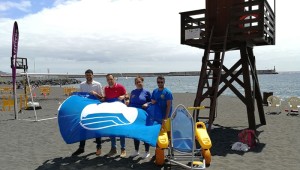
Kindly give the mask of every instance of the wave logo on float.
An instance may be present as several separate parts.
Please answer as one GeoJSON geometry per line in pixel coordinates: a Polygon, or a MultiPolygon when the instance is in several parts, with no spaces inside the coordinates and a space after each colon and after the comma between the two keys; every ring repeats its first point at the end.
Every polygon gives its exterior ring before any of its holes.
{"type": "Polygon", "coordinates": [[[91,130],[105,129],[110,127],[127,125],[131,124],[136,120],[138,115],[138,111],[137,109],[132,107],[128,107],[124,104],[120,102],[112,102],[112,103],[90,104],[88,105],[82,110],[80,123],[83,128],[91,130]]]}

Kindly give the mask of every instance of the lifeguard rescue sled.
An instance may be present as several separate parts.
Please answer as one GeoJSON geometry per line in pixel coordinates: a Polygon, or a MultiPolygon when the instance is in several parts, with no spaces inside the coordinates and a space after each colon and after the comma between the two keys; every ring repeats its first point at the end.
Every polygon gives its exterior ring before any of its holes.
{"type": "MultiPolygon", "coordinates": [[[[205,124],[202,122],[194,122],[193,118],[187,109],[182,105],[178,105],[175,110],[172,114],[169,121],[166,125],[162,125],[161,131],[159,135],[157,143],[155,163],[158,165],[162,165],[165,164],[165,159],[167,159],[170,165],[173,163],[182,167],[192,169],[205,169],[211,162],[211,154],[209,149],[212,147],[212,144],[209,136],[207,132],[205,124]],[[169,141],[167,133],[168,129],[168,125],[170,128],[170,139],[169,141]],[[168,149],[168,153],[165,157],[164,153],[164,149],[168,149]],[[196,142],[201,146],[197,148],[196,142]]],[[[191,109],[198,109],[200,108],[195,108],[191,107],[191,109]]]]}

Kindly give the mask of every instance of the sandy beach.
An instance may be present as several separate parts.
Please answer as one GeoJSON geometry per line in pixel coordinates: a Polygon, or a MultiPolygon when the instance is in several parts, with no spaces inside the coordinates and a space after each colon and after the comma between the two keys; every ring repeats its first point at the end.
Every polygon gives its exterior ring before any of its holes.
{"type": "MultiPolygon", "coordinates": [[[[86,142],[85,152],[77,157],[71,157],[71,155],[78,147],[78,143],[72,144],[66,144],[61,137],[58,126],[57,119],[52,119],[40,121],[14,120],[14,116],[13,111],[0,111],[0,134],[1,138],[0,147],[0,169],[7,170],[19,169],[22,170],[30,170],[35,169],[42,170],[46,169],[55,170],[59,169],[66,170],[83,169],[85,170],[94,169],[165,169],[165,167],[156,166],[150,159],[142,160],[139,156],[133,159],[128,157],[133,150],[133,139],[126,139],[127,158],[121,158],[118,156],[110,158],[102,156],[109,152],[110,146],[109,138],[102,138],[102,152],[101,156],[96,156],[94,139],[91,139],[86,142]]],[[[280,114],[266,114],[267,125],[260,126],[259,121],[258,114],[256,114],[256,123],[258,126],[259,137],[260,142],[257,147],[247,152],[231,151],[231,145],[238,141],[237,134],[243,129],[248,127],[246,108],[242,102],[236,97],[225,96],[221,96],[218,101],[217,116],[210,134],[213,146],[211,149],[212,157],[211,165],[206,169],[213,170],[234,170],[245,169],[249,170],[266,169],[279,170],[284,169],[295,170],[300,167],[300,137],[298,132],[300,116],[287,116],[284,111],[280,114]]],[[[36,91],[37,96],[35,100],[39,102],[43,109],[36,110],[38,119],[43,119],[57,116],[57,109],[60,103],[64,101],[67,97],[63,92],[63,88],[57,87],[52,87],[50,95],[45,97],[36,91]]],[[[192,106],[196,94],[186,93],[174,94],[173,108],[179,104],[187,106],[192,106]]],[[[18,114],[19,119],[35,119],[33,110],[24,110],[18,114]]],[[[140,148],[141,155],[144,153],[144,147],[141,143],[140,148]]],[[[154,155],[154,147],[150,148],[151,156],[154,155]]],[[[178,166],[172,165],[172,169],[183,169],[178,166]]],[[[286,105],[283,102],[283,110],[286,105]]],[[[119,148],[119,140],[117,144],[119,148]]]]}

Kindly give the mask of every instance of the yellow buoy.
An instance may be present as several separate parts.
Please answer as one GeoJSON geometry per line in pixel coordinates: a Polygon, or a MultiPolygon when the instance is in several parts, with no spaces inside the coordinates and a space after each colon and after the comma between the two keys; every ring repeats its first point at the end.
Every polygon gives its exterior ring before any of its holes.
{"type": "Polygon", "coordinates": [[[162,128],[159,134],[158,138],[157,143],[160,148],[168,148],[169,142],[167,132],[164,128],[162,128]]]}

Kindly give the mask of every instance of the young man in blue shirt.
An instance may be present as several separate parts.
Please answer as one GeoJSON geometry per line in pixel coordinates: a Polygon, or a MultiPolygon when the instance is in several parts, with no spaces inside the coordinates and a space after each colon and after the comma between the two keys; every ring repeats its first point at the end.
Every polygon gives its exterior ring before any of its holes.
{"type": "Polygon", "coordinates": [[[173,97],[172,93],[168,88],[164,87],[165,83],[165,78],[162,76],[158,76],[157,78],[157,82],[158,88],[157,88],[153,90],[151,100],[152,104],[158,104],[159,108],[160,107],[162,115],[161,114],[162,123],[165,123],[167,119],[171,116],[172,110],[172,103],[173,97]]]}

